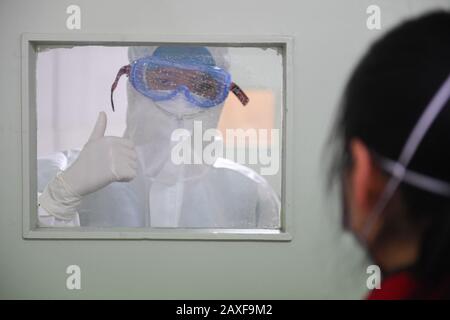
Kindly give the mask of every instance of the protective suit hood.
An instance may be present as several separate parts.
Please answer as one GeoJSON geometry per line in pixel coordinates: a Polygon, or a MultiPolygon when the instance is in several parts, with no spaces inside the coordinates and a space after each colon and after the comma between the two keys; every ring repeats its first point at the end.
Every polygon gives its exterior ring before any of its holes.
{"type": "MultiPolygon", "coordinates": [[[[171,151],[178,141],[171,141],[172,132],[177,129],[185,129],[192,134],[195,121],[201,122],[203,131],[217,126],[224,103],[208,108],[202,108],[192,105],[180,94],[170,100],[156,102],[144,96],[135,90],[128,81],[127,86],[128,107],[127,109],[126,128],[124,136],[134,142],[144,174],[146,178],[170,185],[188,179],[194,179],[201,176],[209,169],[209,165],[199,164],[174,164],[171,160],[171,151]]],[[[130,62],[151,54],[163,47],[129,47],[129,58],[130,62]]],[[[225,52],[223,48],[219,54],[218,48],[214,48],[216,54],[213,61],[219,61],[222,68],[228,67],[224,58],[225,52]]]]}

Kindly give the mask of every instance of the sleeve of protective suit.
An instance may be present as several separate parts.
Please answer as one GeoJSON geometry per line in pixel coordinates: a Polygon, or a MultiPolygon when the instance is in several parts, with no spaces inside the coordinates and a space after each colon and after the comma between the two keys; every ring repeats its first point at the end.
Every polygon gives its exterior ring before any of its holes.
{"type": "Polygon", "coordinates": [[[98,190],[115,181],[130,181],[136,176],[137,162],[137,156],[131,141],[125,138],[104,136],[106,128],[106,114],[101,112],[90,138],[81,151],[78,157],[69,168],[57,174],[47,185],[38,199],[39,205],[39,220],[46,224],[54,226],[69,225],[79,225],[79,219],[77,211],[77,207],[81,203],[82,197],[98,190]],[[53,216],[52,220],[43,217],[53,216]]]}
{"type": "MultiPolygon", "coordinates": [[[[40,227],[75,227],[80,226],[80,223],[79,216],[75,211],[75,213],[71,219],[61,219],[53,215],[48,212],[42,207],[38,204],[38,223],[40,227]]],[[[38,198],[40,198],[41,194],[42,193],[38,193],[38,198]]]]}

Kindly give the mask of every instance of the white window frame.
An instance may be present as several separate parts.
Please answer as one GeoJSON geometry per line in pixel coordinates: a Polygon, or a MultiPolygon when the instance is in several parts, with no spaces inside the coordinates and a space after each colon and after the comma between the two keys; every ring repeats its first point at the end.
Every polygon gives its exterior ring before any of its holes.
{"type": "Polygon", "coordinates": [[[23,239],[110,239],[115,240],[130,239],[204,240],[224,240],[291,241],[293,236],[293,198],[294,140],[293,69],[293,38],[288,36],[154,36],[120,35],[74,34],[33,34],[27,33],[22,35],[22,75],[21,84],[22,112],[21,116],[22,172],[21,186],[22,194],[23,239]],[[281,166],[282,172],[280,229],[229,229],[219,228],[215,229],[207,228],[195,229],[173,228],[124,228],[70,227],[38,227],[37,213],[37,140],[36,97],[36,68],[37,48],[42,46],[57,47],[84,45],[126,46],[139,45],[153,45],[167,43],[226,46],[233,46],[276,47],[281,49],[283,54],[283,102],[282,123],[282,153],[281,166]]]}

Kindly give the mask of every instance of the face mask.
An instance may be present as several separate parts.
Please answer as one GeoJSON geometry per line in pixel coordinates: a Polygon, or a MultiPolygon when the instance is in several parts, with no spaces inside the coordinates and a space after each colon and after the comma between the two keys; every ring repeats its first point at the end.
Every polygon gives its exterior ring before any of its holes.
{"type": "Polygon", "coordinates": [[[155,101],[155,105],[163,112],[169,115],[169,116],[173,116],[179,119],[186,118],[194,117],[200,113],[207,111],[206,109],[200,108],[192,104],[181,95],[169,100],[159,101],[155,101]]]}
{"type": "MultiPolygon", "coordinates": [[[[205,171],[207,166],[190,164],[187,169],[182,169],[183,165],[174,165],[171,159],[173,150],[181,141],[171,139],[175,130],[181,129],[193,134],[195,123],[201,123],[201,130],[207,130],[211,128],[216,128],[220,117],[223,104],[210,108],[201,108],[194,106],[184,99],[182,95],[170,100],[155,102],[142,95],[128,83],[127,88],[128,102],[127,125],[124,136],[133,141],[137,152],[142,171],[147,178],[167,184],[200,176],[205,171]],[[179,177],[182,172],[183,177],[179,177]]],[[[190,149],[193,157],[195,149],[190,149]]]]}

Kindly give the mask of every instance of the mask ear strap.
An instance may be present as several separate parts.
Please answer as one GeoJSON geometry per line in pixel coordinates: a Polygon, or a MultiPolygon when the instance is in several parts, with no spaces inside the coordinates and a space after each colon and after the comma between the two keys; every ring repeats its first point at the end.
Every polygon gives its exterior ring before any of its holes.
{"type": "Polygon", "coordinates": [[[130,65],[126,65],[126,66],[121,67],[116,76],[115,80],[112,85],[111,88],[111,104],[113,112],[115,111],[113,99],[113,93],[117,86],[120,78],[121,78],[121,76],[125,74],[129,77],[131,67],[130,65]]]}
{"type": "Polygon", "coordinates": [[[376,220],[380,216],[399,187],[404,180],[407,172],[408,166],[425,136],[428,131],[442,110],[447,104],[447,102],[450,98],[450,74],[425,108],[419,119],[408,137],[397,161],[392,166],[392,175],[374,208],[364,228],[363,233],[364,238],[366,239],[376,220]]]}
{"type": "Polygon", "coordinates": [[[233,82],[232,82],[230,86],[230,91],[234,93],[235,95],[239,100],[242,104],[244,106],[248,104],[249,100],[248,96],[245,93],[238,85],[233,82]]]}

